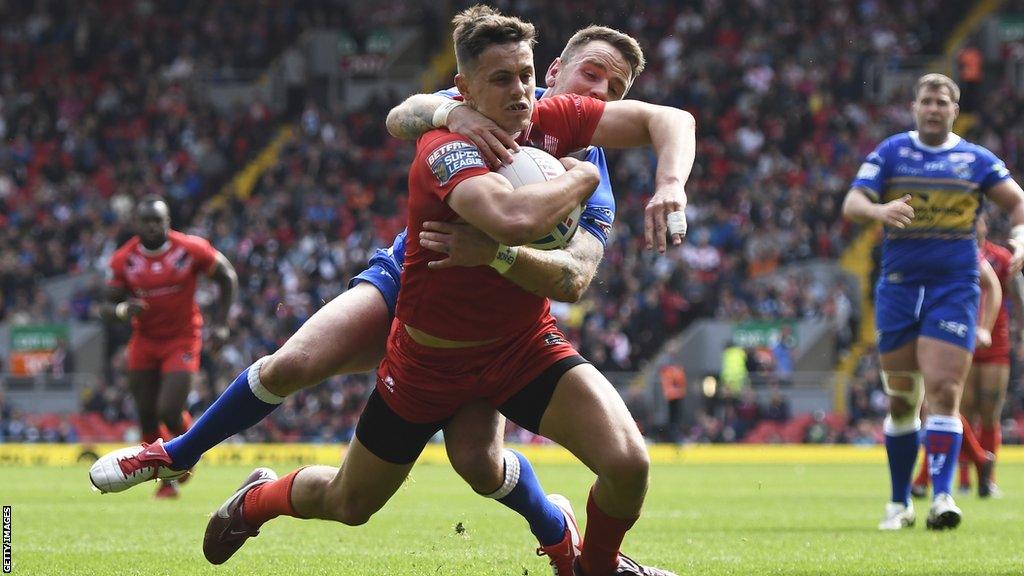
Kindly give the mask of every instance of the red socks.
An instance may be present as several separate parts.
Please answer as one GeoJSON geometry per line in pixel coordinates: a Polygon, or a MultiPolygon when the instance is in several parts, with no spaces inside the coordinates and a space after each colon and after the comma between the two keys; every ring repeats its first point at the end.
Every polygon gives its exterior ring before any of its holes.
{"type": "Polygon", "coordinates": [[[301,468],[277,480],[254,487],[245,495],[242,508],[243,518],[249,526],[257,528],[267,521],[282,515],[293,516],[297,517],[290,499],[291,489],[295,478],[301,468]]]}
{"type": "Polygon", "coordinates": [[[170,430],[163,422],[159,426],[159,436],[166,442],[167,442],[187,432],[189,428],[191,428],[193,421],[191,414],[187,411],[182,411],[181,416],[181,428],[177,430],[170,430]]]}
{"type": "Polygon", "coordinates": [[[614,573],[618,565],[618,553],[625,534],[633,525],[637,519],[625,520],[611,517],[599,508],[594,499],[592,487],[587,505],[587,521],[582,552],[580,558],[581,569],[588,576],[608,576],[614,573]]]}
{"type": "MultiPolygon", "coordinates": [[[[984,449],[993,453],[997,454],[1001,445],[1001,425],[998,422],[990,427],[982,425],[980,437],[980,444],[984,449]]],[[[995,474],[993,470],[992,480],[995,481],[995,474]]]]}
{"type": "Polygon", "coordinates": [[[983,463],[986,459],[986,454],[978,440],[970,424],[964,416],[960,414],[960,418],[963,428],[963,441],[961,450],[961,454],[966,457],[977,466],[983,463]]]}

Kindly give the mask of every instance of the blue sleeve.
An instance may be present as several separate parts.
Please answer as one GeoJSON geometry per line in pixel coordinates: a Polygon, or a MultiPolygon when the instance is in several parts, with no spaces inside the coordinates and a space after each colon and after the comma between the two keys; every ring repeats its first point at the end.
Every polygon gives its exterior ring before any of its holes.
{"type": "Polygon", "coordinates": [[[404,267],[404,260],[406,248],[406,240],[408,229],[405,228],[396,236],[391,247],[388,251],[393,259],[400,269],[404,267]]]}
{"type": "Polygon", "coordinates": [[[892,148],[889,144],[890,140],[888,139],[880,144],[875,150],[870,153],[860,167],[850,188],[859,188],[865,191],[873,201],[878,202],[882,195],[883,187],[888,166],[892,162],[888,156],[892,148]]]}
{"type": "Polygon", "coordinates": [[[981,177],[980,188],[982,191],[986,191],[993,186],[1011,177],[1009,171],[1004,162],[987,149],[979,146],[981,167],[980,173],[981,177]]]}
{"type": "Polygon", "coordinates": [[[603,149],[591,146],[587,151],[586,160],[597,166],[601,175],[601,181],[593,194],[589,199],[581,215],[579,225],[601,241],[603,245],[607,246],[608,237],[614,220],[615,212],[615,203],[605,156],[603,149]]]}

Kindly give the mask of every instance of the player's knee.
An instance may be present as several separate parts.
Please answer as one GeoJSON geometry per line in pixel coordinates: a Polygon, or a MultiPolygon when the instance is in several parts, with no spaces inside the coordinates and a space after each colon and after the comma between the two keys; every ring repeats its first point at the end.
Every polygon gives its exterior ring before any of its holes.
{"type": "Polygon", "coordinates": [[[631,493],[643,493],[646,489],[648,481],[650,462],[646,449],[634,449],[625,452],[609,461],[604,467],[603,474],[605,480],[619,491],[631,493]]]}
{"type": "Polygon", "coordinates": [[[312,381],[315,377],[310,368],[312,360],[311,355],[306,351],[286,346],[267,358],[262,365],[260,372],[260,381],[265,388],[271,392],[280,396],[287,396],[297,391],[317,383],[319,381],[312,381]]]}
{"type": "Polygon", "coordinates": [[[368,522],[376,510],[364,504],[355,498],[348,498],[343,497],[329,499],[326,507],[332,519],[349,526],[359,526],[368,522]]]}
{"type": "Polygon", "coordinates": [[[504,466],[500,452],[494,453],[489,450],[460,450],[449,450],[448,456],[453,468],[460,477],[475,491],[482,494],[489,494],[501,486],[504,480],[504,466]]]}
{"type": "Polygon", "coordinates": [[[956,379],[950,378],[945,378],[932,383],[928,387],[928,394],[927,399],[932,411],[952,414],[956,410],[960,393],[961,385],[956,379]]]}

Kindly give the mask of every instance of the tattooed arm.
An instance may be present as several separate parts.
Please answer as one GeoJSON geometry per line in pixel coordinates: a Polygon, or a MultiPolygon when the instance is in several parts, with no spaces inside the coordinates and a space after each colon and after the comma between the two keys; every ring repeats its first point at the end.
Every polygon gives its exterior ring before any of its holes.
{"type": "MultiPolygon", "coordinates": [[[[565,249],[541,250],[522,246],[518,247],[514,263],[502,275],[525,290],[557,301],[574,302],[579,301],[595,275],[604,253],[604,246],[600,240],[581,227],[565,249]]],[[[499,248],[498,243],[482,232],[466,223],[436,222],[424,222],[424,230],[420,235],[420,242],[423,247],[448,255],[443,259],[431,262],[427,265],[434,270],[457,266],[486,266],[493,260],[499,248]]]]}

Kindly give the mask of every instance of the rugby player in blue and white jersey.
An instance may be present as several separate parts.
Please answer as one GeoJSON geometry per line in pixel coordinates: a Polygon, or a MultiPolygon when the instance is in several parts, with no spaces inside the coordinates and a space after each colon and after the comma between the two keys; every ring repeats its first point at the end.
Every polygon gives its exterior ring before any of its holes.
{"type": "MultiPolygon", "coordinates": [[[[380,362],[395,309],[405,248],[405,232],[401,233],[390,248],[376,251],[368,269],[353,279],[349,290],[318,311],[276,352],[245,369],[188,433],[165,444],[122,449],[103,457],[89,473],[94,485],[106,492],[121,491],[156,476],[174,476],[194,465],[204,452],[226,438],[259,422],[291,393],[316,384],[332,375],[370,370],[380,362]]],[[[554,564],[554,549],[573,520],[566,500],[548,501],[523,455],[502,448],[503,419],[490,407],[482,404],[464,409],[445,427],[446,446],[455,470],[479,493],[489,495],[523,515],[554,564]]],[[[589,148],[586,157],[600,168],[601,182],[582,214],[579,231],[565,250],[542,251],[520,248],[515,263],[502,274],[525,289],[557,300],[576,301],[589,284],[602,257],[615,208],[602,149],[589,148]]],[[[620,100],[645,64],[637,41],[610,28],[590,27],[575,34],[548,72],[549,94],[577,93],[603,100],[620,100]]],[[[475,140],[482,129],[490,135],[481,150],[493,166],[498,157],[508,160],[511,137],[484,124],[478,114],[467,107],[447,108],[442,115],[435,114],[436,103],[427,114],[427,129],[433,120],[475,140]]],[[[469,231],[440,227],[438,231],[447,233],[451,266],[472,258],[486,243],[469,231]]],[[[658,248],[664,249],[669,204],[657,193],[648,207],[649,238],[659,237],[658,248]]],[[[683,230],[671,229],[673,243],[680,243],[683,230]]]]}
{"type": "Polygon", "coordinates": [[[961,520],[961,512],[951,497],[951,484],[962,441],[962,426],[957,411],[975,343],[979,293],[979,275],[975,222],[985,196],[1008,213],[1013,226],[1011,271],[1018,272],[1024,259],[1024,194],[1003,163],[987,149],[962,139],[951,131],[958,112],[959,86],[942,74],[926,74],[916,82],[912,110],[917,130],[892,136],[881,143],[862,164],[844,201],[843,214],[850,219],[882,221],[884,228],[881,271],[875,292],[877,334],[883,382],[891,404],[884,426],[892,492],[880,530],[897,530],[914,525],[915,515],[910,498],[911,475],[919,445],[919,410],[924,397],[928,407],[924,439],[934,494],[927,520],[928,529],[956,528],[961,520]]]}

